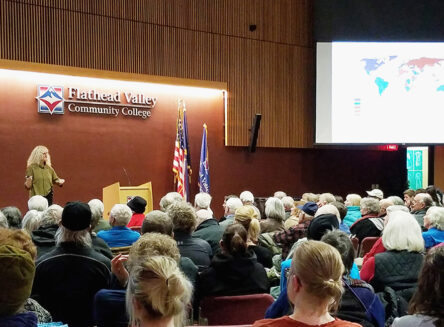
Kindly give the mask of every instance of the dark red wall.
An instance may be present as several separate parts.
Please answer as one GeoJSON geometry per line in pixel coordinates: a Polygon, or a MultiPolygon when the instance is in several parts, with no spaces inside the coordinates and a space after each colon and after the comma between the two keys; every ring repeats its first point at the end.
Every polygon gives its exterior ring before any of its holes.
{"type": "MultiPolygon", "coordinates": [[[[27,159],[32,149],[39,144],[47,145],[51,153],[53,165],[60,177],[66,178],[66,186],[55,189],[55,202],[62,205],[70,200],[88,201],[92,198],[101,198],[103,187],[118,181],[122,186],[142,184],[147,181],[152,181],[155,209],[164,194],[173,190],[172,164],[177,114],[177,98],[181,97],[186,100],[193,171],[191,189],[192,195],[198,191],[197,180],[203,122],[207,122],[211,186],[211,193],[214,199],[212,207],[218,217],[222,214],[223,195],[237,194],[249,188],[256,196],[267,196],[278,190],[282,190],[293,196],[299,196],[305,191],[320,192],[330,191],[343,196],[349,192],[363,193],[373,184],[379,184],[383,190],[390,194],[399,194],[404,189],[405,171],[405,151],[387,152],[366,150],[300,149],[259,149],[251,155],[246,148],[224,147],[224,104],[221,92],[210,97],[201,92],[190,92],[190,89],[170,90],[158,92],[158,104],[152,112],[152,117],[146,120],[124,117],[101,117],[89,114],[74,114],[65,110],[65,114],[60,116],[37,113],[37,85],[45,82],[20,74],[0,75],[0,142],[2,150],[3,166],[0,172],[0,206],[15,205],[25,212],[28,193],[23,186],[27,159]]],[[[90,85],[80,82],[79,87],[98,87],[96,81],[90,85]]],[[[72,87],[79,82],[71,82],[72,87]]]]}

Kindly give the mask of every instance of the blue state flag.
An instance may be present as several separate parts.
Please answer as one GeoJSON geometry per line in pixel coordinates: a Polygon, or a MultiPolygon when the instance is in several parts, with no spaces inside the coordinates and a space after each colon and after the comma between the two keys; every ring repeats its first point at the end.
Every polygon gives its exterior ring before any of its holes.
{"type": "Polygon", "coordinates": [[[203,126],[203,132],[201,150],[200,162],[199,171],[199,188],[200,192],[210,193],[210,184],[209,167],[209,163],[207,143],[207,126],[205,123],[203,126]]]}

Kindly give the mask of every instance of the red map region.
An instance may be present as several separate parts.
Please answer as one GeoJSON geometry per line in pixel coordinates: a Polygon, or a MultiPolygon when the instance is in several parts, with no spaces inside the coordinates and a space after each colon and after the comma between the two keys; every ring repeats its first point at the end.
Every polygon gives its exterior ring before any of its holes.
{"type": "Polygon", "coordinates": [[[411,60],[407,62],[407,65],[415,65],[419,67],[419,69],[423,69],[426,65],[428,65],[432,66],[438,63],[444,59],[429,58],[423,57],[422,58],[416,59],[411,60]]]}

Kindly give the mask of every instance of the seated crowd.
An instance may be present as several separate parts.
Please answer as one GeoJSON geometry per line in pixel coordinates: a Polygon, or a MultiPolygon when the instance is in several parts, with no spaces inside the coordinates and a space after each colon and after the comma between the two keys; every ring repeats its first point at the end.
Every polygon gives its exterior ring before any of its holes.
{"type": "Polygon", "coordinates": [[[380,189],[367,190],[367,197],[349,193],[345,198],[329,193],[305,193],[297,200],[280,191],[259,204],[250,191],[226,197],[223,204],[224,216],[216,218],[211,207],[212,196],[206,193],[196,194],[193,206],[175,192],[167,193],[159,203],[160,209],[146,213],[147,201],[137,195],[126,204],[115,204],[110,211],[108,219],[104,219],[104,205],[98,198],[85,203],[77,201],[69,202],[63,207],[56,204],[50,206],[44,197],[34,196],[29,199],[27,212],[23,216],[18,208],[10,206],[0,210],[0,326],[33,326],[66,325],[71,327],[104,326],[183,326],[206,320],[200,313],[200,303],[207,297],[269,293],[276,299],[253,325],[258,327],[355,326],[444,326],[444,211],[441,192],[433,185],[426,189],[405,191],[402,199],[398,196],[386,197],[380,189]]]}

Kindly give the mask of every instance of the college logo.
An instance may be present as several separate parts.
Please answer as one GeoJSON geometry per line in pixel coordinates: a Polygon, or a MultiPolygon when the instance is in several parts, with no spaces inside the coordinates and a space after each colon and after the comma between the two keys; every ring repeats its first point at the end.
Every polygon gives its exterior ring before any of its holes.
{"type": "Polygon", "coordinates": [[[38,113],[60,114],[64,114],[64,104],[63,91],[63,87],[59,86],[39,86],[37,91],[38,95],[36,98],[38,101],[38,113]]]}

